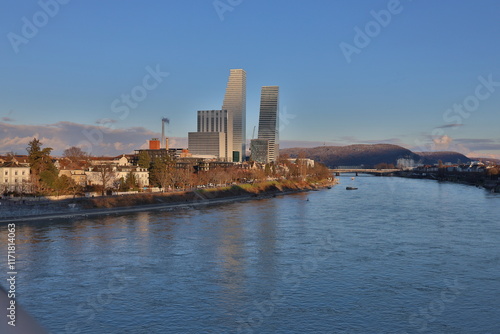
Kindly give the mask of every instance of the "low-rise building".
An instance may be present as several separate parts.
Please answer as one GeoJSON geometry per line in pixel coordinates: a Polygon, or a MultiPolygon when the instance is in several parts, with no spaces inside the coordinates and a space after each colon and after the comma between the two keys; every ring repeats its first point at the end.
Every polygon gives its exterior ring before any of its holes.
{"type": "Polygon", "coordinates": [[[85,186],[87,183],[87,176],[85,170],[79,169],[63,169],[59,171],[59,176],[65,175],[73,180],[77,184],[81,186],[85,186]]]}
{"type": "Polygon", "coordinates": [[[293,158],[287,160],[293,163],[297,163],[303,165],[307,165],[305,166],[309,167],[313,168],[315,165],[315,161],[311,159],[305,158],[293,158]]]}
{"type": "Polygon", "coordinates": [[[92,167],[85,171],[87,183],[87,185],[103,185],[103,179],[105,179],[108,187],[115,186],[123,177],[124,181],[127,178],[128,174],[133,173],[137,181],[139,187],[149,187],[149,173],[148,169],[135,166],[123,166],[121,167],[109,165],[105,165],[103,166],[96,166],[92,167]],[[109,168],[105,173],[101,172],[102,167],[109,168]]]}
{"type": "Polygon", "coordinates": [[[30,167],[20,163],[11,161],[0,164],[0,189],[1,193],[10,192],[31,193],[33,189],[30,177],[30,167]]]}
{"type": "Polygon", "coordinates": [[[260,163],[266,164],[270,162],[270,141],[267,139],[252,139],[250,143],[250,153],[251,151],[250,159],[253,161],[260,163]]]}

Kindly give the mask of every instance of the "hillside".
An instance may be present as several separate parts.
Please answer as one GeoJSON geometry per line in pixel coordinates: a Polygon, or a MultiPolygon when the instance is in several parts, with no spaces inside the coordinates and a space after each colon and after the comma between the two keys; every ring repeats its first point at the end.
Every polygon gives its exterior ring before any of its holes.
{"type": "Polygon", "coordinates": [[[438,164],[440,159],[443,163],[449,162],[454,163],[466,163],[471,161],[471,159],[462,154],[455,152],[445,151],[440,152],[415,152],[421,157],[424,164],[438,164]]]}
{"type": "Polygon", "coordinates": [[[452,152],[427,152],[418,154],[400,146],[389,144],[383,144],[363,145],[335,146],[324,146],[312,148],[290,148],[280,150],[280,154],[286,154],[293,158],[297,157],[303,151],[306,157],[322,163],[329,167],[342,166],[359,166],[372,167],[380,163],[397,164],[397,160],[403,158],[408,159],[412,159],[417,162],[429,164],[437,163],[438,160],[455,163],[459,160],[462,162],[467,162],[471,160],[460,153],[452,152]]]}

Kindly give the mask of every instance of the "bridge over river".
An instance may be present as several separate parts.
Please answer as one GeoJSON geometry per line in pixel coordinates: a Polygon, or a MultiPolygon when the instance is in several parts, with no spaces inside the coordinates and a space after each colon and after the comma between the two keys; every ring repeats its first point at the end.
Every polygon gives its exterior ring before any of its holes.
{"type": "Polygon", "coordinates": [[[330,169],[331,172],[338,176],[342,173],[354,173],[357,175],[360,173],[368,174],[381,175],[385,175],[400,171],[399,169],[330,169]]]}

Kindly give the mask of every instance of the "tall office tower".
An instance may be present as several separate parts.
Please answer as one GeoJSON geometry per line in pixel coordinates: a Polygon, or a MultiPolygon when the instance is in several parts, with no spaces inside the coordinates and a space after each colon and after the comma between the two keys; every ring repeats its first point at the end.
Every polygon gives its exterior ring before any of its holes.
{"type": "Polygon", "coordinates": [[[224,133],[224,158],[228,161],[232,161],[233,143],[233,123],[232,114],[225,110],[199,110],[197,117],[197,132],[219,132],[224,133]]]}
{"type": "Polygon", "coordinates": [[[258,139],[269,140],[268,149],[268,161],[270,162],[278,160],[279,150],[279,86],[263,86],[261,92],[261,96],[259,120],[258,139]]]}
{"type": "Polygon", "coordinates": [[[245,160],[246,142],[246,72],[242,69],[231,69],[227,85],[226,92],[222,108],[223,110],[227,110],[230,115],[233,119],[233,138],[232,142],[233,148],[233,162],[240,162],[245,160]]]}

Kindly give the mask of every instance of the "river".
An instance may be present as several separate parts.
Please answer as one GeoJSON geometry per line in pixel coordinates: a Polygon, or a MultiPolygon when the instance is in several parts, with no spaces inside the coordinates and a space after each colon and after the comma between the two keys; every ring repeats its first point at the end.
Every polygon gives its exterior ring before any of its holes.
{"type": "MultiPolygon", "coordinates": [[[[17,249],[17,301],[52,333],[340,333],[344,334],[359,333],[500,333],[500,195],[470,186],[425,180],[364,176],[354,178],[341,176],[341,183],[331,189],[178,211],[154,211],[99,217],[16,223],[17,249]],[[346,191],[345,186],[356,186],[358,190],[346,191]]],[[[7,254],[7,228],[2,226],[0,248],[7,254]]],[[[0,266],[6,277],[7,257],[1,256],[0,266]]]]}

